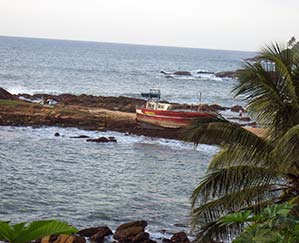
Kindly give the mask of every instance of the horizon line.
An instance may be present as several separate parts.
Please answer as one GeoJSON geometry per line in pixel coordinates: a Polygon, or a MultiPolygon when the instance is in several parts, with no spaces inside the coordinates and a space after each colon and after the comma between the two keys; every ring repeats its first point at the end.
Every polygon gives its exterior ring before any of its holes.
{"type": "Polygon", "coordinates": [[[249,50],[229,49],[224,49],[208,48],[184,46],[168,45],[153,44],[135,43],[121,42],[107,41],[89,40],[75,39],[71,39],[67,38],[65,39],[53,37],[43,37],[29,36],[9,35],[1,35],[0,33],[0,37],[17,38],[33,39],[50,40],[65,41],[84,42],[102,43],[109,44],[116,44],[131,45],[144,46],[161,47],[176,48],[193,49],[210,50],[219,51],[223,51],[242,52],[248,52],[257,53],[258,51],[249,50]]]}

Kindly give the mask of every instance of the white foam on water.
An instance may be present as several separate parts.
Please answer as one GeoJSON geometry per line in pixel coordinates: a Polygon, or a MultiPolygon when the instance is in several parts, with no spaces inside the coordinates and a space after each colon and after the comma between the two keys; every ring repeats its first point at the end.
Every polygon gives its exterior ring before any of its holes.
{"type": "Polygon", "coordinates": [[[143,136],[135,135],[127,135],[123,133],[111,131],[102,132],[100,131],[93,131],[83,130],[76,128],[47,127],[40,127],[36,128],[28,127],[6,127],[0,126],[0,130],[12,130],[18,132],[18,130],[29,132],[30,136],[37,137],[41,137],[49,139],[67,139],[79,141],[86,142],[86,139],[82,138],[71,138],[76,136],[85,135],[91,138],[108,137],[115,137],[118,145],[132,145],[137,144],[152,145],[156,145],[172,149],[181,150],[195,150],[201,152],[206,152],[213,153],[217,151],[217,147],[215,146],[202,144],[196,147],[191,143],[189,143],[177,140],[159,138],[155,138],[143,136]],[[58,138],[53,135],[58,132],[60,135],[58,138]]]}

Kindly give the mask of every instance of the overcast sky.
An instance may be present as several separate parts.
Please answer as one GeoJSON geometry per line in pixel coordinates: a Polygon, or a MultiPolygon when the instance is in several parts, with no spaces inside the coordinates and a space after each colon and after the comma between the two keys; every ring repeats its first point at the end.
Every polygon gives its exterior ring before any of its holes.
{"type": "Polygon", "coordinates": [[[238,50],[258,50],[266,43],[273,41],[286,42],[293,35],[299,39],[299,0],[0,0],[0,35],[38,37],[64,39],[82,40],[159,45],[191,47],[238,50]]]}

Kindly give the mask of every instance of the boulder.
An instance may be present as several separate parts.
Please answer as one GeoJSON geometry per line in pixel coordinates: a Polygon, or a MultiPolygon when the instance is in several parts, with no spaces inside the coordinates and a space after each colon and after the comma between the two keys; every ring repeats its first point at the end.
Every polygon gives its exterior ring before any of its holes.
{"type": "Polygon", "coordinates": [[[69,138],[89,138],[89,136],[85,135],[80,135],[78,136],[73,136],[69,138]]]}
{"type": "Polygon", "coordinates": [[[239,120],[244,121],[251,121],[250,117],[240,117],[239,120]]]}
{"type": "Polygon", "coordinates": [[[216,74],[214,72],[208,71],[198,71],[197,74],[216,74]]]}
{"type": "Polygon", "coordinates": [[[132,240],[132,242],[136,243],[138,242],[142,242],[149,239],[149,235],[150,237],[149,233],[145,232],[141,232],[137,234],[132,240]]]}
{"type": "Polygon", "coordinates": [[[95,242],[100,243],[104,242],[104,237],[107,236],[112,235],[113,233],[109,227],[105,226],[101,227],[99,227],[97,233],[95,233],[95,234],[91,236],[91,241],[95,242]]]}
{"type": "Polygon", "coordinates": [[[232,106],[231,109],[232,112],[239,112],[241,110],[243,113],[245,111],[243,107],[239,105],[234,105],[236,106],[232,106]]]}
{"type": "Polygon", "coordinates": [[[114,138],[116,137],[107,137],[109,138],[104,137],[101,137],[93,139],[92,138],[85,140],[88,142],[104,143],[115,142],[116,142],[118,141],[114,138]]]}
{"type": "Polygon", "coordinates": [[[216,111],[223,110],[221,111],[228,109],[217,104],[213,104],[209,106],[210,108],[210,110],[215,111],[216,111]]]}
{"type": "Polygon", "coordinates": [[[140,221],[135,221],[123,224],[118,227],[115,232],[113,236],[113,238],[119,241],[130,241],[134,238],[140,233],[143,233],[146,226],[147,226],[147,222],[142,220],[140,221]]]}
{"type": "Polygon", "coordinates": [[[35,242],[42,243],[86,243],[86,241],[84,237],[75,235],[70,235],[60,234],[62,235],[54,236],[47,236],[35,242]]]}
{"type": "Polygon", "coordinates": [[[216,77],[225,78],[235,78],[235,72],[233,71],[223,71],[225,72],[221,72],[215,73],[216,77]]]}
{"type": "Polygon", "coordinates": [[[176,243],[190,243],[190,240],[188,238],[186,233],[184,232],[177,232],[179,233],[174,233],[172,237],[171,238],[172,241],[176,243]]]}
{"type": "Polygon", "coordinates": [[[171,240],[166,238],[163,238],[162,241],[164,243],[175,243],[171,240]]]}
{"type": "Polygon", "coordinates": [[[13,95],[4,89],[0,87],[0,99],[5,99],[14,100],[17,99],[13,96],[15,95],[13,95]]]}
{"type": "Polygon", "coordinates": [[[110,228],[106,226],[101,226],[99,227],[93,227],[80,230],[77,234],[81,236],[87,237],[91,237],[96,235],[97,233],[97,237],[101,237],[104,238],[104,236],[112,235],[113,234],[110,228]]]}
{"type": "Polygon", "coordinates": [[[116,138],[112,136],[111,136],[107,138],[110,140],[108,141],[113,142],[117,142],[116,138]]]}
{"type": "Polygon", "coordinates": [[[60,135],[57,131],[54,135],[55,137],[59,137],[60,135]]]}
{"type": "Polygon", "coordinates": [[[175,74],[173,75],[184,76],[192,76],[192,74],[188,71],[177,71],[173,73],[175,74]]]}

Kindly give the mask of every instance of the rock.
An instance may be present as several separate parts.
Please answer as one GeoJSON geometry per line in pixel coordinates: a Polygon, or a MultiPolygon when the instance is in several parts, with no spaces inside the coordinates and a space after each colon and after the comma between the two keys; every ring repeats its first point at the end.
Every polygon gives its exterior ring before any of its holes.
{"type": "Polygon", "coordinates": [[[174,75],[183,76],[192,76],[192,74],[190,72],[186,71],[178,71],[174,72],[174,75]]]}
{"type": "Polygon", "coordinates": [[[225,78],[235,78],[235,72],[233,71],[223,71],[225,72],[221,72],[215,73],[216,77],[225,78]]]}
{"type": "Polygon", "coordinates": [[[232,106],[231,109],[232,112],[239,112],[241,110],[243,113],[245,111],[243,107],[239,105],[234,105],[236,106],[232,106]]]}
{"type": "Polygon", "coordinates": [[[113,236],[114,239],[121,241],[130,241],[140,233],[144,232],[145,227],[147,226],[147,222],[142,220],[140,221],[135,221],[123,224],[118,227],[115,232],[113,236]]]}
{"type": "Polygon", "coordinates": [[[206,71],[198,71],[197,74],[216,74],[214,72],[206,71]]]}
{"type": "Polygon", "coordinates": [[[111,140],[108,138],[104,137],[100,137],[98,138],[90,138],[85,141],[90,142],[99,143],[103,143],[116,142],[111,140]]]}
{"type": "Polygon", "coordinates": [[[85,135],[80,135],[78,136],[73,136],[69,138],[89,138],[89,136],[85,135]]]}
{"type": "Polygon", "coordinates": [[[240,117],[239,120],[244,121],[251,121],[250,117],[240,117]]]}
{"type": "Polygon", "coordinates": [[[213,104],[209,106],[210,110],[215,111],[216,111],[223,110],[221,111],[228,109],[217,104],[213,104]]]}
{"type": "Polygon", "coordinates": [[[110,228],[106,226],[102,226],[100,227],[93,227],[80,230],[77,234],[81,236],[87,237],[91,237],[97,234],[99,236],[104,238],[104,236],[112,235],[113,234],[110,228]]]}
{"type": "Polygon", "coordinates": [[[162,241],[164,243],[175,243],[171,240],[166,238],[163,238],[162,241]]]}
{"type": "Polygon", "coordinates": [[[149,233],[145,232],[141,232],[137,234],[132,240],[132,242],[136,243],[138,242],[142,242],[149,239],[149,235],[150,237],[149,233]]]}
{"type": "Polygon", "coordinates": [[[54,236],[55,237],[51,236],[44,237],[38,242],[43,243],[86,243],[86,241],[84,237],[75,235],[70,235],[60,234],[62,235],[54,236]]]}
{"type": "MultiPolygon", "coordinates": [[[[100,243],[104,242],[104,237],[107,236],[112,235],[113,233],[110,228],[106,226],[102,226],[102,227],[95,228],[97,229],[97,232],[90,237],[92,238],[90,238],[92,242],[95,242],[100,243]]],[[[94,230],[95,229],[91,230],[94,231],[94,230]]]]}
{"type": "Polygon", "coordinates": [[[57,131],[54,135],[55,137],[59,137],[60,135],[57,131]]]}
{"type": "Polygon", "coordinates": [[[172,237],[171,238],[172,241],[176,243],[190,243],[190,240],[188,238],[186,233],[184,232],[177,232],[179,233],[174,233],[172,237]]]}
{"type": "Polygon", "coordinates": [[[110,140],[108,141],[113,142],[117,142],[116,138],[112,136],[107,138],[110,140]]]}
{"type": "Polygon", "coordinates": [[[15,96],[10,93],[4,89],[0,87],[0,99],[1,99],[15,100],[16,99],[15,96]]]}

